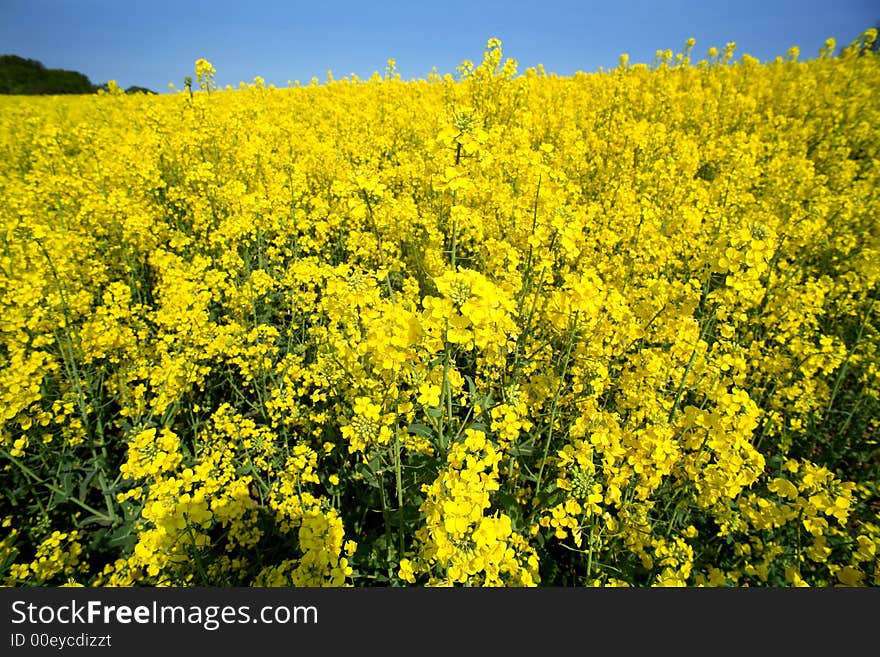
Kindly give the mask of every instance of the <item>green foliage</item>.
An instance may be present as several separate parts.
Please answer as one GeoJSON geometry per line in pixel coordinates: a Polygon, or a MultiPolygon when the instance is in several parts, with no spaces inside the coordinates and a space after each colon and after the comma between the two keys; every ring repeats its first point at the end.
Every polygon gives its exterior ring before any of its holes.
{"type": "Polygon", "coordinates": [[[139,86],[133,85],[126,88],[125,91],[126,94],[144,93],[149,95],[153,95],[157,94],[151,89],[139,86]]]}
{"type": "MultiPolygon", "coordinates": [[[[95,86],[86,75],[76,71],[46,68],[41,62],[10,54],[0,56],[0,94],[17,95],[91,94],[101,89],[108,91],[107,82],[95,86]]],[[[143,86],[132,85],[125,89],[126,94],[144,93],[152,95],[157,93],[143,86]]]]}
{"type": "Polygon", "coordinates": [[[41,62],[31,59],[26,59],[16,55],[1,55],[0,60],[0,94],[22,94],[27,95],[44,94],[87,94],[95,92],[95,88],[87,76],[79,72],[60,69],[48,69],[41,62]]]}

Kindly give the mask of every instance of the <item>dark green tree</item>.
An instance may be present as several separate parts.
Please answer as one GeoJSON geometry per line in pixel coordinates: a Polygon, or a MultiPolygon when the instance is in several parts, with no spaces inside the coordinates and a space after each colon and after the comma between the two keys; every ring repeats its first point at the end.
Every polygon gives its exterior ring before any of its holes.
{"type": "Polygon", "coordinates": [[[89,94],[95,92],[95,87],[86,75],[79,72],[61,69],[48,69],[41,62],[11,54],[0,55],[0,94],[89,94]]]}

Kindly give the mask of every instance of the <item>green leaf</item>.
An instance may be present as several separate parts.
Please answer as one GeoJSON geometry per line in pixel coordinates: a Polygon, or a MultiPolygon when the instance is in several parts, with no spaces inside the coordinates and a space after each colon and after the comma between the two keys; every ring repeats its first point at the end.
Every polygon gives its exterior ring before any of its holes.
{"type": "Polygon", "coordinates": [[[511,446],[510,450],[510,454],[514,456],[519,456],[526,457],[531,456],[534,452],[534,448],[533,444],[527,443],[516,443],[511,446]]]}
{"type": "Polygon", "coordinates": [[[78,522],[78,526],[83,527],[91,524],[95,524],[106,527],[109,527],[111,523],[104,517],[95,515],[90,515],[78,522]]]}
{"type": "Polygon", "coordinates": [[[423,424],[416,423],[412,423],[407,426],[406,431],[414,435],[418,435],[423,437],[428,438],[432,437],[433,433],[431,429],[423,424]]]}
{"type": "Polygon", "coordinates": [[[441,408],[435,407],[425,408],[425,411],[427,414],[429,416],[436,419],[441,419],[443,412],[441,408]]]}

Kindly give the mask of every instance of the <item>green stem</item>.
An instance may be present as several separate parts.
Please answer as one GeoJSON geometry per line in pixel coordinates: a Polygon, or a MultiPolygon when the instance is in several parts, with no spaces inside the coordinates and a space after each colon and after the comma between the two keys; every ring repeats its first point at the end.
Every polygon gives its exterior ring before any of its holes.
{"type": "Polygon", "coordinates": [[[399,437],[399,430],[395,427],[394,462],[397,494],[398,512],[398,523],[399,551],[398,558],[403,558],[405,545],[404,538],[404,519],[403,496],[401,453],[401,447],[399,437]]]}
{"type": "Polygon", "coordinates": [[[678,409],[686,382],[695,360],[699,344],[704,338],[709,321],[707,321],[703,326],[697,342],[694,347],[684,373],[678,387],[672,408],[671,408],[668,419],[670,423],[674,420],[676,413],[678,409]]]}
{"type": "Polygon", "coordinates": [[[575,339],[578,312],[576,311],[573,316],[570,330],[568,343],[559,384],[552,402],[549,423],[548,433],[542,458],[536,482],[536,494],[540,494],[544,471],[549,452],[550,445],[552,440],[555,421],[558,404],[565,382],[571,353],[575,339]]]}
{"type": "Polygon", "coordinates": [[[594,523],[591,518],[589,540],[589,546],[587,558],[587,567],[585,585],[590,586],[594,546],[594,523]]]}
{"type": "Polygon", "coordinates": [[[378,480],[383,519],[385,528],[386,548],[387,553],[386,558],[388,569],[387,575],[390,581],[393,577],[392,556],[392,546],[393,540],[391,534],[391,528],[389,523],[388,510],[384,482],[384,475],[381,471],[376,473],[378,476],[378,480]]]}
{"type": "MultiPolygon", "coordinates": [[[[457,235],[457,220],[453,219],[452,222],[451,231],[450,260],[453,271],[455,270],[456,266],[457,235]]],[[[452,208],[456,207],[457,199],[457,189],[453,193],[452,205],[450,211],[450,215],[453,215],[452,208]]]]}
{"type": "Polygon", "coordinates": [[[825,411],[825,417],[829,414],[832,409],[835,400],[839,391],[840,386],[848,370],[848,366],[853,354],[859,345],[870,314],[869,310],[863,313],[862,321],[860,323],[859,330],[853,345],[848,351],[846,358],[836,378],[833,390],[830,396],[828,405],[825,411]]]}

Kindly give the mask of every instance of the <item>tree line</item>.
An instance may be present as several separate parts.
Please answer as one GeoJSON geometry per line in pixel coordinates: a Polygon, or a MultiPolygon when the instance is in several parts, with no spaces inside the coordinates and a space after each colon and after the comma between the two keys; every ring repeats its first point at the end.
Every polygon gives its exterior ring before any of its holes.
{"type": "MultiPolygon", "coordinates": [[[[94,85],[84,73],[62,69],[46,68],[40,61],[25,58],[12,54],[0,55],[0,94],[27,95],[86,94],[96,93],[99,89],[108,90],[107,83],[94,85]]],[[[125,93],[156,93],[146,87],[131,86],[125,89],[125,93]]]]}

